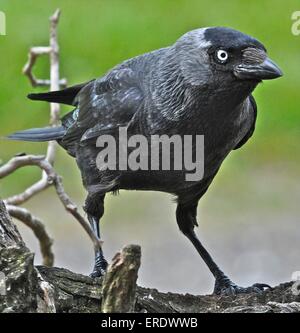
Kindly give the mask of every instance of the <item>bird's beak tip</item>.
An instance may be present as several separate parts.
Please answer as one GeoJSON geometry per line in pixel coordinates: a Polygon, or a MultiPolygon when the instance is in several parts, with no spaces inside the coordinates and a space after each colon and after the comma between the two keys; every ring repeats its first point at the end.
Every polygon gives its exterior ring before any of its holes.
{"type": "Polygon", "coordinates": [[[265,80],[269,80],[278,78],[283,76],[283,72],[282,71],[270,58],[266,58],[261,64],[249,65],[244,65],[244,64],[237,66],[234,72],[235,76],[240,79],[265,80]]]}
{"type": "Polygon", "coordinates": [[[283,72],[282,71],[277,64],[273,62],[270,58],[268,58],[263,62],[262,67],[262,71],[265,73],[266,77],[265,79],[275,79],[283,76],[283,72]]]}

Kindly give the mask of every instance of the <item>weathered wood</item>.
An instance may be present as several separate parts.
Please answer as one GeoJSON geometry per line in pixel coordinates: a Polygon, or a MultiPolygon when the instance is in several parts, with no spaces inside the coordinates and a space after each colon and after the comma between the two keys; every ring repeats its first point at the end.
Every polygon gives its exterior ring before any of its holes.
{"type": "Polygon", "coordinates": [[[21,236],[11,219],[2,200],[0,200],[0,312],[55,312],[55,306],[52,294],[52,286],[46,281],[42,277],[34,266],[33,262],[34,254],[30,252],[23,241],[21,236]]]}
{"type": "Polygon", "coordinates": [[[138,270],[140,266],[141,254],[140,246],[134,245],[123,247],[122,251],[116,254],[108,268],[107,272],[104,278],[102,289],[102,312],[107,313],[126,313],[134,311],[136,292],[136,283],[138,275],[138,270]]]}
{"type": "MultiPolygon", "coordinates": [[[[137,287],[136,292],[136,299],[134,312],[149,313],[226,313],[230,312],[265,313],[295,312],[300,313],[300,296],[292,294],[292,288],[293,282],[288,282],[280,285],[269,291],[265,291],[261,295],[253,294],[233,296],[220,296],[208,295],[202,296],[186,295],[171,293],[162,293],[154,289],[137,287]]],[[[102,279],[93,279],[89,277],[74,273],[65,269],[39,266],[37,268],[44,280],[49,282],[54,287],[55,293],[55,303],[57,312],[100,312],[102,297],[101,289],[102,279]]]]}
{"type": "Polygon", "coordinates": [[[52,267],[54,263],[54,255],[52,249],[53,240],[49,235],[43,223],[40,219],[29,212],[26,208],[8,205],[6,205],[7,211],[9,212],[10,216],[22,222],[31,229],[38,240],[39,241],[40,249],[43,259],[43,265],[52,267]]]}
{"type": "Polygon", "coordinates": [[[8,214],[4,204],[2,200],[0,200],[0,249],[5,248],[11,246],[25,246],[25,245],[16,227],[11,220],[11,218],[8,214]]]}
{"type": "Polygon", "coordinates": [[[131,311],[153,313],[195,313],[224,312],[285,313],[300,312],[300,294],[293,292],[293,282],[285,283],[264,292],[260,295],[255,294],[241,295],[236,297],[207,295],[203,296],[183,295],[172,293],[162,293],[154,289],[135,287],[140,257],[140,248],[136,246],[125,247],[122,252],[115,257],[108,271],[108,275],[104,280],[100,278],[95,279],[60,268],[41,266],[34,267],[33,262],[34,255],[25,247],[21,237],[6,211],[5,207],[0,200],[0,271],[5,278],[5,294],[0,292],[0,312],[57,312],[70,313],[74,312],[97,313],[101,312],[101,304],[104,312],[131,311]],[[121,278],[124,273],[124,279],[121,278]]]}

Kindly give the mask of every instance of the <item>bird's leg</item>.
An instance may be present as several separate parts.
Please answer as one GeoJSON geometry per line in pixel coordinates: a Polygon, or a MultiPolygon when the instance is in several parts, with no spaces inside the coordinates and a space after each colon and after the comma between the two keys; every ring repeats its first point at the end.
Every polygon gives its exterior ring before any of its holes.
{"type": "Polygon", "coordinates": [[[197,203],[192,205],[184,205],[178,204],[176,212],[177,222],[180,229],[184,234],[191,242],[194,246],[216,279],[215,284],[214,290],[214,294],[218,294],[233,295],[240,293],[248,293],[255,292],[260,293],[266,288],[272,288],[265,284],[254,284],[253,286],[245,288],[238,286],[229,279],[218,266],[214,261],[208,252],[201,243],[194,231],[194,228],[197,224],[196,218],[197,210],[197,203]]]}
{"type": "MultiPolygon", "coordinates": [[[[100,220],[104,213],[104,196],[98,197],[92,196],[88,196],[86,200],[85,210],[86,210],[90,224],[96,236],[100,239],[100,220]]],[[[96,249],[95,252],[95,256],[94,267],[93,272],[89,275],[92,277],[98,277],[103,276],[106,270],[108,264],[104,257],[102,249],[96,249]]]]}
{"type": "MultiPolygon", "coordinates": [[[[98,277],[103,276],[106,270],[108,264],[104,257],[104,255],[102,249],[98,249],[96,250],[95,251],[95,259],[93,272],[89,275],[92,277],[98,277]]],[[[96,236],[100,239],[100,228],[99,223],[100,225],[100,220],[96,217],[88,214],[88,219],[93,230],[96,236]]]]}

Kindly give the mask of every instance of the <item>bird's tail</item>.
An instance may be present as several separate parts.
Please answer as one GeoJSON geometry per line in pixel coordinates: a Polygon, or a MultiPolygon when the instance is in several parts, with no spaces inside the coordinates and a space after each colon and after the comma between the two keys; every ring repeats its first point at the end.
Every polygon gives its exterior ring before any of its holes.
{"type": "Polygon", "coordinates": [[[57,127],[53,127],[37,128],[20,131],[11,134],[6,138],[13,140],[22,141],[26,141],[39,142],[57,140],[62,138],[66,132],[66,130],[63,126],[59,126],[57,127]]]}

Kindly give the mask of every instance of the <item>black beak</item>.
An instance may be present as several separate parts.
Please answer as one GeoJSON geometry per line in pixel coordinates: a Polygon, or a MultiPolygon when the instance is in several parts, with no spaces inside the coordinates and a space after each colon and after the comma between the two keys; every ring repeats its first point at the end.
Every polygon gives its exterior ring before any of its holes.
{"type": "Polygon", "coordinates": [[[281,77],[283,74],[281,70],[270,58],[266,58],[261,64],[242,64],[237,66],[234,70],[234,74],[237,78],[242,79],[265,80],[275,79],[281,77]]]}

